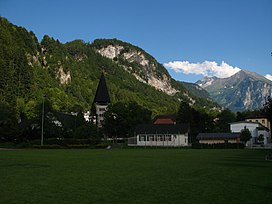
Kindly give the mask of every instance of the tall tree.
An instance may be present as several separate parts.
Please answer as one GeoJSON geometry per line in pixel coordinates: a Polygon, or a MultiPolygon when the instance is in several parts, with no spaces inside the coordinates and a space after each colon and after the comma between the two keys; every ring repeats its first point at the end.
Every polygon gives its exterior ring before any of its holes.
{"type": "Polygon", "coordinates": [[[151,111],[139,105],[135,102],[124,103],[122,102],[118,102],[118,103],[111,105],[110,105],[108,110],[105,114],[105,118],[103,126],[103,129],[107,136],[112,138],[121,137],[125,137],[125,138],[133,135],[134,130],[137,124],[147,123],[150,122],[151,118],[151,111]]]}
{"type": "Polygon", "coordinates": [[[245,127],[242,131],[241,129],[240,140],[245,143],[251,139],[251,135],[250,131],[246,128],[245,127]]]}
{"type": "Polygon", "coordinates": [[[233,122],[237,119],[236,118],[235,114],[228,109],[226,109],[222,111],[218,116],[219,120],[217,124],[216,123],[216,127],[215,131],[218,132],[230,132],[230,127],[229,123],[233,122]]]}
{"type": "Polygon", "coordinates": [[[213,130],[213,122],[212,117],[205,113],[203,113],[195,109],[189,105],[189,103],[182,101],[180,104],[180,106],[177,115],[177,123],[188,123],[190,124],[191,134],[190,138],[193,140],[190,142],[194,142],[196,137],[198,133],[203,132],[212,132],[213,130]]]}
{"type": "Polygon", "coordinates": [[[272,120],[272,97],[268,96],[266,101],[263,106],[262,111],[270,120],[271,122],[272,120]]]}

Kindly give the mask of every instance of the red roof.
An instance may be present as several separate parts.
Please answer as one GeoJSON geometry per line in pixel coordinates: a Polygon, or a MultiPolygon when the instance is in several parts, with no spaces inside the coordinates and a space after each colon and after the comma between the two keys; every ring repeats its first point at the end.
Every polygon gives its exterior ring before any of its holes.
{"type": "Polygon", "coordinates": [[[156,119],[158,120],[154,121],[154,124],[176,124],[176,122],[171,119],[156,119]]]}

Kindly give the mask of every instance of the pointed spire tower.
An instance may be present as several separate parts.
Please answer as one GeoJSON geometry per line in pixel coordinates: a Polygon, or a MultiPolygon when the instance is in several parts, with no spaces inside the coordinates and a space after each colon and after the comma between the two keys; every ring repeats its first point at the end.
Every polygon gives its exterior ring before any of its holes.
{"type": "Polygon", "coordinates": [[[96,122],[99,128],[100,126],[101,128],[104,118],[104,114],[107,110],[107,108],[110,102],[110,97],[108,91],[104,74],[102,72],[100,79],[96,92],[94,100],[94,102],[96,113],[96,122]]]}

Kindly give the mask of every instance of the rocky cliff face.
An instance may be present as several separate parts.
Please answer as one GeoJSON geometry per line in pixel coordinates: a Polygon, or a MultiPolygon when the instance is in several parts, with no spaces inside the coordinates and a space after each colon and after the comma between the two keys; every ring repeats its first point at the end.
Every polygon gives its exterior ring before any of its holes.
{"type": "Polygon", "coordinates": [[[255,73],[243,70],[232,76],[227,78],[221,79],[214,77],[212,78],[206,77],[196,83],[209,92],[212,98],[217,102],[221,104],[225,107],[230,109],[233,111],[237,111],[249,109],[258,109],[262,107],[265,101],[268,96],[272,96],[272,82],[264,77],[255,73]]]}
{"type": "Polygon", "coordinates": [[[168,73],[159,72],[159,65],[151,56],[147,56],[143,51],[136,49],[131,48],[129,49],[121,45],[110,45],[97,50],[97,52],[103,56],[119,62],[123,67],[127,71],[134,75],[140,82],[146,83],[170,95],[174,95],[179,91],[172,86],[171,82],[171,78],[168,73]]]}

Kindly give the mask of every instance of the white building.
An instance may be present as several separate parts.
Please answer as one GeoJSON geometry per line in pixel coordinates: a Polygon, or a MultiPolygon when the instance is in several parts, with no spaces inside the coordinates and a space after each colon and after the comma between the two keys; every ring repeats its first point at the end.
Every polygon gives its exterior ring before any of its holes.
{"type": "Polygon", "coordinates": [[[165,147],[169,146],[173,147],[188,146],[189,142],[189,125],[187,124],[146,124],[144,125],[139,125],[136,127],[135,134],[136,132],[136,137],[129,138],[128,142],[128,146],[165,146],[165,147]]]}
{"type": "Polygon", "coordinates": [[[240,133],[243,129],[247,128],[250,132],[252,137],[249,143],[252,144],[257,143],[260,136],[263,136],[263,144],[267,145],[266,144],[270,141],[270,134],[269,129],[257,122],[240,121],[238,122],[234,122],[230,124],[230,126],[231,132],[236,133],[240,133]]]}

